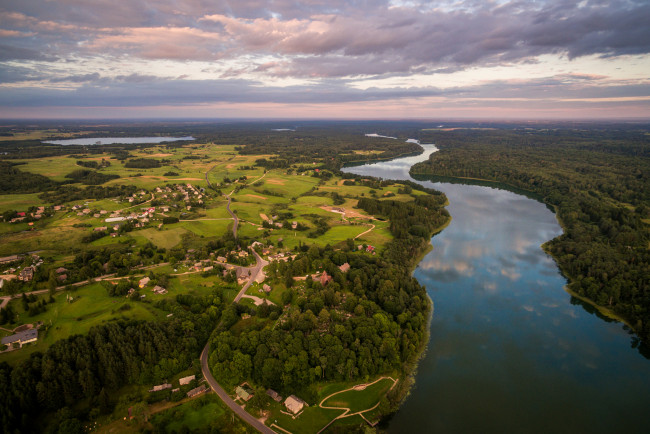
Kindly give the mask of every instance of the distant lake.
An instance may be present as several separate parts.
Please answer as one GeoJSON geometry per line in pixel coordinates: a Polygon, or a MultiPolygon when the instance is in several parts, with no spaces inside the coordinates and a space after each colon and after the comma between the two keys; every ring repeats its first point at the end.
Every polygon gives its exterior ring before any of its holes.
{"type": "Polygon", "coordinates": [[[97,145],[99,141],[101,145],[112,144],[141,144],[156,143],[169,142],[183,140],[195,140],[195,138],[191,136],[186,136],[184,137],[106,137],[84,138],[45,141],[42,143],[61,145],[97,145]]]}
{"type": "Polygon", "coordinates": [[[436,432],[445,433],[650,433],[645,415],[650,406],[650,363],[641,352],[648,352],[621,324],[602,317],[592,307],[564,292],[565,280],[553,260],[539,246],[562,232],[554,214],[542,203],[516,193],[492,187],[411,179],[408,169],[415,163],[426,159],[437,150],[434,145],[422,144],[425,152],[420,155],[342,169],[359,175],[412,180],[445,193],[449,199],[450,225],[432,239],[433,250],[423,258],[414,272],[414,277],[425,286],[434,303],[428,348],[418,367],[413,388],[400,409],[383,427],[391,434],[436,432]]]}

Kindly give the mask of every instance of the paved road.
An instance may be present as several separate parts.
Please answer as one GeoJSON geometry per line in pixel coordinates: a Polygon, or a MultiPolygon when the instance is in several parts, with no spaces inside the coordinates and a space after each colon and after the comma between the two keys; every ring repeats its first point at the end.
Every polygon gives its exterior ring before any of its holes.
{"type": "Polygon", "coordinates": [[[204,377],[212,389],[227,406],[244,421],[260,432],[266,434],[274,434],[275,432],[263,424],[258,420],[248,413],[236,403],[216,381],[209,370],[208,362],[209,348],[209,342],[204,348],[201,354],[201,366],[204,377]]]}
{"type": "MultiPolygon", "coordinates": [[[[243,420],[261,433],[270,434],[275,432],[263,424],[239,406],[215,380],[210,371],[208,364],[209,348],[210,344],[208,341],[201,354],[201,366],[204,377],[210,386],[225,404],[239,416],[243,420]]],[[[238,303],[246,291],[255,280],[263,268],[269,263],[262,259],[257,252],[253,250],[253,254],[256,259],[256,265],[251,271],[251,275],[248,281],[232,302],[238,303]]]]}
{"type": "Polygon", "coordinates": [[[255,280],[264,267],[264,266],[269,265],[267,261],[263,260],[255,250],[251,250],[256,259],[256,265],[251,269],[251,273],[250,277],[248,281],[242,288],[235,298],[233,302],[237,304],[250,286],[255,280]]]}

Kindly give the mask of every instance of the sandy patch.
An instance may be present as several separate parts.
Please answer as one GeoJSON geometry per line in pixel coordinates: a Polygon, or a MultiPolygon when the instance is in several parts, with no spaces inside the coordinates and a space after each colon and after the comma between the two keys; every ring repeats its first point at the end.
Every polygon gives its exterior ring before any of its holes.
{"type": "Polygon", "coordinates": [[[170,153],[158,153],[156,154],[150,154],[151,157],[164,157],[174,155],[170,153]]]}
{"type": "Polygon", "coordinates": [[[285,181],[278,179],[267,179],[266,182],[270,184],[281,185],[285,185],[285,181]]]}
{"type": "Polygon", "coordinates": [[[263,213],[261,213],[259,214],[262,219],[262,220],[266,221],[269,220],[267,215],[263,213]]]}
{"type": "Polygon", "coordinates": [[[346,218],[360,218],[372,220],[375,220],[374,217],[362,214],[356,211],[336,206],[322,206],[321,209],[341,215],[341,214],[346,218]],[[343,212],[339,211],[343,209],[343,212]]]}
{"type": "Polygon", "coordinates": [[[267,199],[266,197],[252,194],[246,194],[245,196],[256,198],[264,200],[268,200],[267,199]]]}
{"type": "Polygon", "coordinates": [[[231,163],[227,165],[226,168],[229,169],[233,168],[237,166],[237,163],[231,163]]]}

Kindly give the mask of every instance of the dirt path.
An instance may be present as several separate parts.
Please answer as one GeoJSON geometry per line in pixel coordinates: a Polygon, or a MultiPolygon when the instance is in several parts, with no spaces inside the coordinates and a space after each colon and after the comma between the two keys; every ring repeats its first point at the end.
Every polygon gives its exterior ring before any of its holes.
{"type": "Polygon", "coordinates": [[[354,239],[356,239],[372,231],[375,227],[375,225],[373,224],[371,224],[369,229],[361,233],[354,237],[354,239]]]}
{"type": "Polygon", "coordinates": [[[146,201],[132,206],[115,211],[113,212],[121,212],[125,210],[140,206],[150,202],[154,199],[154,195],[155,194],[151,193],[151,197],[150,199],[146,201]]]}

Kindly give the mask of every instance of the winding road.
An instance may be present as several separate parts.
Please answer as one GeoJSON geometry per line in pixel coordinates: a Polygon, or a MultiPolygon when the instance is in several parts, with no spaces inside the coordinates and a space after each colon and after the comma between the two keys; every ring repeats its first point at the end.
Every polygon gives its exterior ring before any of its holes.
{"type": "Polygon", "coordinates": [[[200,358],[202,371],[205,378],[211,388],[228,407],[244,421],[260,432],[266,434],[274,434],[275,432],[266,426],[247,412],[231,398],[225,390],[219,385],[210,372],[208,364],[208,358],[210,345],[208,341],[202,352],[200,358]]]}
{"type": "MultiPolygon", "coordinates": [[[[208,341],[201,354],[201,367],[203,375],[211,388],[228,407],[243,420],[261,433],[270,434],[275,432],[261,422],[248,413],[233,400],[224,389],[220,386],[211,373],[209,368],[208,361],[210,342],[208,341]]],[[[233,303],[238,303],[249,287],[256,279],[263,268],[269,263],[262,259],[256,251],[252,250],[253,254],[256,259],[256,265],[252,268],[250,277],[248,281],[242,288],[235,298],[233,303]]]]}

